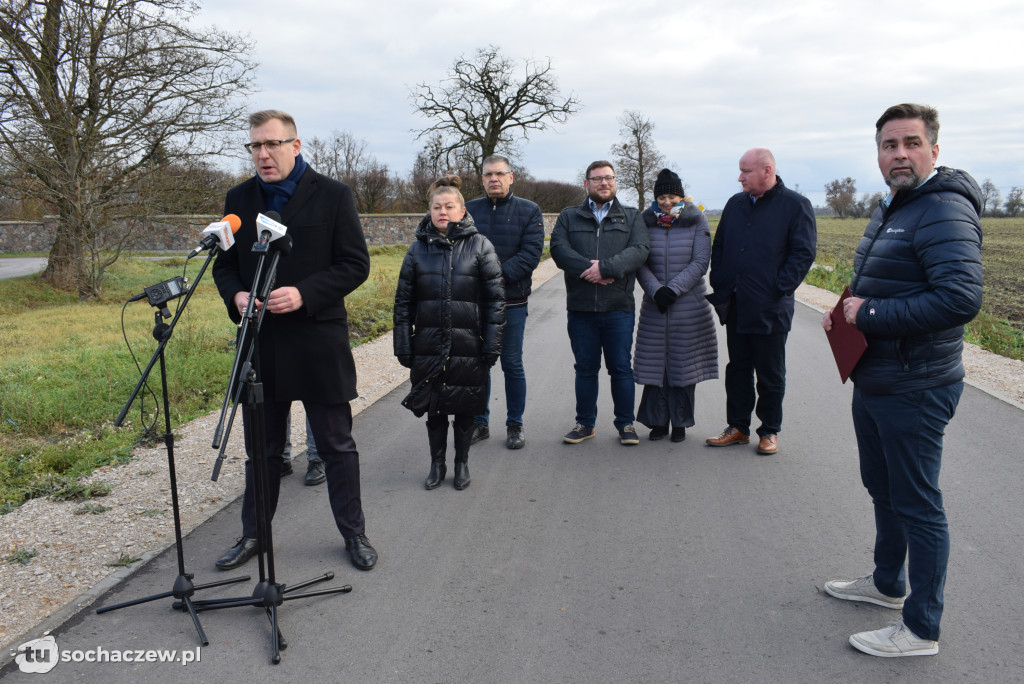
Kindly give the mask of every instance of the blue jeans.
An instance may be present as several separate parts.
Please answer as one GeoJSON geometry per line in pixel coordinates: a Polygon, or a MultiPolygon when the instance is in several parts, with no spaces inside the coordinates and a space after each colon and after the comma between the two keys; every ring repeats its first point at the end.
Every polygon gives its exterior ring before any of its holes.
{"type": "Polygon", "coordinates": [[[964,386],[961,382],[943,387],[895,395],[869,395],[854,389],[852,412],[859,450],[862,481],[873,500],[876,526],[874,582],[880,592],[890,596],[905,596],[908,564],[910,591],[903,609],[903,621],[916,636],[938,641],[943,607],[943,594],[950,544],[939,479],[944,429],[954,414],[964,386]]]}
{"type": "MultiPolygon", "coordinates": [[[[501,366],[504,376],[507,413],[506,425],[522,425],[526,399],[526,378],[523,360],[523,350],[525,327],[528,314],[527,305],[506,308],[506,320],[502,340],[501,366]]],[[[474,418],[475,422],[487,425],[489,421],[489,406],[491,387],[490,374],[489,372],[486,390],[487,402],[484,412],[474,418]]]]}
{"type": "Polygon", "coordinates": [[[567,329],[575,359],[576,422],[586,427],[595,427],[597,417],[598,377],[601,366],[602,350],[610,381],[615,417],[614,423],[617,430],[634,422],[635,386],[632,373],[631,360],[635,314],[631,311],[587,312],[568,311],[567,329]]]}

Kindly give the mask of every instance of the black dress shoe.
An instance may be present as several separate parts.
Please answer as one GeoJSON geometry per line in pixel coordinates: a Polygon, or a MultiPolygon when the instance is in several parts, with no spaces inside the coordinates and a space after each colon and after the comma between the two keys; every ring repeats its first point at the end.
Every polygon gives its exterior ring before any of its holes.
{"type": "Polygon", "coordinates": [[[230,570],[239,567],[249,561],[257,552],[257,539],[242,536],[235,545],[216,561],[215,565],[220,570],[230,570]]]}
{"type": "Polygon", "coordinates": [[[649,440],[653,441],[657,441],[662,439],[668,435],[669,431],[667,426],[656,426],[652,428],[649,434],[649,440]]]}
{"type": "Polygon", "coordinates": [[[671,442],[681,442],[685,440],[685,427],[673,427],[671,434],[671,442]]]}
{"type": "Polygon", "coordinates": [[[310,486],[318,485],[324,482],[326,478],[324,467],[324,462],[321,460],[315,460],[308,463],[307,470],[304,481],[305,485],[310,486]]]}
{"type": "Polygon", "coordinates": [[[369,541],[365,535],[358,535],[351,538],[345,538],[345,545],[354,566],[361,570],[370,570],[375,566],[378,556],[374,548],[370,545],[369,541]]]}
{"type": "Polygon", "coordinates": [[[293,473],[293,466],[291,460],[287,460],[282,463],[280,476],[283,477],[289,475],[293,473]]]}

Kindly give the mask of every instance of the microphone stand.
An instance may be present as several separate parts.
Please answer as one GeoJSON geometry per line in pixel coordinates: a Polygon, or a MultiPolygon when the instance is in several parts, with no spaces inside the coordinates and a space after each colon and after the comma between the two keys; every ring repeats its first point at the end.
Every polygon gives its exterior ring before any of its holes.
{"type": "MultiPolygon", "coordinates": [[[[254,311],[258,284],[264,269],[267,244],[255,243],[252,251],[260,253],[247,307],[239,331],[236,355],[214,444],[216,448],[236,374],[241,378],[236,393],[236,400],[211,479],[217,480],[238,399],[244,393],[243,420],[249,431],[256,517],[259,581],[250,596],[196,601],[194,606],[197,611],[248,606],[263,607],[271,624],[272,664],[280,664],[282,650],[288,647],[279,627],[277,610],[285,600],[351,592],[351,585],[291,595],[294,591],[335,578],[332,571],[291,586],[276,582],[271,519],[268,510],[267,486],[269,465],[266,446],[264,394],[260,378],[259,333],[266,310],[265,306],[259,308],[258,317],[254,311]]],[[[273,288],[280,256],[290,251],[291,237],[286,235],[286,249],[271,245],[273,252],[259,298],[264,303],[273,288]]]]}
{"type": "Polygon", "coordinates": [[[160,369],[165,430],[163,438],[167,454],[178,570],[172,590],[96,609],[96,613],[100,614],[172,596],[176,599],[172,607],[190,613],[202,645],[207,647],[209,642],[199,620],[192,597],[195,591],[249,580],[250,576],[233,578],[197,585],[192,582],[194,575],[186,572],[183,553],[182,535],[174,453],[174,439],[170,419],[168,388],[164,350],[173,333],[174,328],[206,270],[217,251],[216,246],[210,252],[196,278],[195,283],[186,293],[170,325],[164,323],[163,319],[171,317],[165,303],[155,313],[154,337],[158,342],[158,346],[130,397],[115,421],[115,426],[121,427],[132,404],[145,384],[155,364],[159,361],[160,369]]]}

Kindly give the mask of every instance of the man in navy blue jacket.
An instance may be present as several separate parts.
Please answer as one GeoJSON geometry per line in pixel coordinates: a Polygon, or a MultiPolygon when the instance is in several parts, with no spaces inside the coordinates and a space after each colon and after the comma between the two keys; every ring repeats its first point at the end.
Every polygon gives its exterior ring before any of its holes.
{"type": "Polygon", "coordinates": [[[739,163],[742,192],[731,197],[724,209],[713,241],[709,280],[714,292],[709,298],[726,328],[729,360],[726,367],[727,427],[719,437],[705,440],[709,446],[719,447],[749,443],[751,414],[754,410],[759,419],[757,452],[763,456],[777,453],[785,384],[785,346],[794,311],[794,292],[811,267],[816,253],[816,225],[812,206],[807,198],[787,188],[776,174],[776,162],[768,148],[754,148],[745,153],[739,163]]]}
{"type": "MultiPolygon", "coordinates": [[[[501,367],[504,374],[507,416],[506,423],[507,432],[506,447],[517,450],[525,445],[523,421],[526,399],[526,379],[523,361],[523,347],[528,298],[532,287],[532,275],[539,262],[543,248],[545,233],[541,211],[538,205],[528,200],[514,196],[511,190],[514,177],[509,160],[505,156],[493,155],[483,160],[482,175],[487,196],[466,202],[466,209],[471,215],[479,232],[491,241],[501,263],[506,299],[506,321],[502,341],[501,367]]],[[[482,415],[476,416],[472,444],[489,437],[490,376],[488,376],[487,407],[482,415]]]]}
{"type": "MultiPolygon", "coordinates": [[[[827,581],[824,590],[833,597],[903,610],[901,619],[882,629],[852,635],[848,641],[857,649],[875,656],[894,657],[936,654],[950,544],[939,479],[944,431],[955,411],[963,389],[963,326],[978,313],[982,299],[980,187],[966,172],[934,165],[939,151],[937,110],[923,105],[903,104],[890,107],[875,124],[879,166],[890,192],[875,211],[857,248],[850,297],[844,301],[843,318],[865,334],[869,346],[853,371],[854,388],[852,410],[859,451],[861,478],[873,501],[876,530],[873,574],[856,579],[827,581]]],[[[821,324],[830,331],[832,319],[827,314],[821,324]]]]}

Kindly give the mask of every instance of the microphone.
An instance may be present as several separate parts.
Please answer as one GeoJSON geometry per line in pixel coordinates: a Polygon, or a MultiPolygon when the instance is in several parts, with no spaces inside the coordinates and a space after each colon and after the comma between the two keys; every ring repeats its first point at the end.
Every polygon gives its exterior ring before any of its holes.
{"type": "Polygon", "coordinates": [[[270,211],[265,214],[258,214],[256,221],[257,227],[259,231],[259,243],[264,244],[274,241],[282,237],[286,234],[287,230],[286,226],[280,223],[281,215],[275,211],[270,211]]]}
{"type": "Polygon", "coordinates": [[[203,251],[217,246],[223,251],[230,249],[235,242],[234,235],[239,229],[241,224],[239,217],[233,214],[229,214],[220,221],[210,224],[203,232],[206,237],[202,241],[199,246],[188,255],[187,259],[191,259],[203,251]]]}

